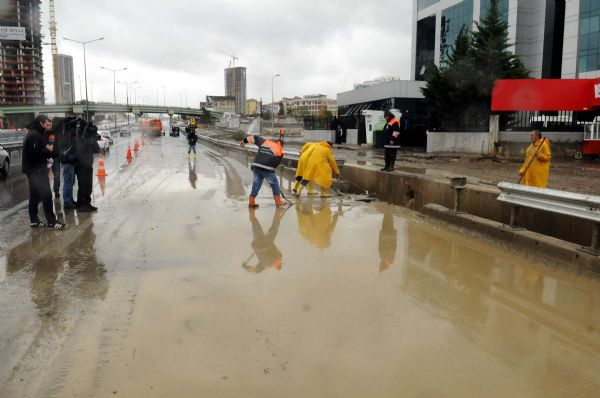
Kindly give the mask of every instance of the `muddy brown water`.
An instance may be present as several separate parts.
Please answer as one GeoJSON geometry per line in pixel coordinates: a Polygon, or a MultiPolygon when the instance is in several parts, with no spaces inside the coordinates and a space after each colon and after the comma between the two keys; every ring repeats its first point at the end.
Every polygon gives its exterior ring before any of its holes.
{"type": "Polygon", "coordinates": [[[402,208],[379,203],[363,203],[346,198],[304,198],[286,210],[276,210],[268,186],[262,188],[256,212],[245,207],[252,177],[247,165],[202,147],[195,161],[186,159],[184,139],[164,137],[150,141],[131,166],[112,161],[103,195],[96,186],[94,201],[101,208],[97,215],[58,211],[72,227],[63,233],[22,229],[20,244],[0,251],[0,397],[282,397],[529,397],[600,396],[600,284],[596,278],[565,273],[464,232],[456,232],[402,208]]]}

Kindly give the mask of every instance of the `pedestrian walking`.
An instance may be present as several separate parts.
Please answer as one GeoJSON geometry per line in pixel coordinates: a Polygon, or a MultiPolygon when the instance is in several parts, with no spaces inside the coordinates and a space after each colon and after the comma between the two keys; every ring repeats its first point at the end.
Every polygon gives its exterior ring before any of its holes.
{"type": "Polygon", "coordinates": [[[400,136],[401,128],[400,123],[392,113],[388,109],[384,113],[384,117],[386,121],[383,132],[384,145],[385,151],[385,167],[380,170],[382,171],[393,171],[397,155],[397,151],[400,147],[400,136]]]}
{"type": "Polygon", "coordinates": [[[30,225],[33,229],[47,226],[38,218],[38,204],[42,202],[48,228],[55,229],[63,229],[67,226],[62,223],[58,222],[53,208],[52,193],[50,186],[48,168],[48,160],[57,157],[57,153],[54,150],[54,146],[50,144],[49,139],[50,132],[52,128],[52,121],[47,117],[39,114],[31,124],[27,126],[28,130],[23,142],[22,171],[27,177],[29,188],[29,208],[30,225]]]}
{"type": "Polygon", "coordinates": [[[333,182],[333,175],[339,175],[340,172],[333,155],[333,144],[327,141],[323,141],[313,146],[310,150],[306,165],[306,169],[303,174],[302,178],[295,194],[299,198],[303,189],[311,182],[321,186],[321,197],[329,197],[328,191],[333,182]]]}
{"type": "Polygon", "coordinates": [[[550,143],[548,139],[542,138],[542,134],[540,130],[533,130],[530,134],[531,143],[527,149],[524,163],[523,164],[519,171],[520,178],[519,183],[523,185],[546,188],[549,174],[551,155],[550,143]]]}
{"type": "Polygon", "coordinates": [[[96,211],[98,208],[91,204],[91,199],[93,183],[93,168],[94,154],[101,152],[97,140],[98,140],[97,127],[91,123],[87,123],[78,136],[76,142],[76,158],[75,171],[78,183],[77,202],[76,208],[78,212],[89,212],[96,211]]]}
{"type": "Polygon", "coordinates": [[[253,174],[253,183],[251,193],[249,199],[249,207],[259,207],[256,203],[256,198],[265,179],[271,187],[276,206],[286,206],[285,202],[282,201],[280,188],[275,171],[283,159],[284,153],[283,147],[284,145],[283,132],[280,132],[279,140],[271,141],[257,135],[247,135],[240,144],[243,149],[247,143],[258,145],[258,150],[251,167],[253,174]]]}
{"type": "Polygon", "coordinates": [[[335,143],[338,144],[342,144],[344,140],[344,133],[342,128],[341,125],[338,124],[336,129],[335,138],[335,143]]]}
{"type": "Polygon", "coordinates": [[[188,148],[188,157],[192,156],[191,155],[192,150],[193,152],[193,156],[197,155],[196,154],[196,142],[197,144],[198,137],[195,131],[195,128],[190,128],[187,134],[188,148]]]}

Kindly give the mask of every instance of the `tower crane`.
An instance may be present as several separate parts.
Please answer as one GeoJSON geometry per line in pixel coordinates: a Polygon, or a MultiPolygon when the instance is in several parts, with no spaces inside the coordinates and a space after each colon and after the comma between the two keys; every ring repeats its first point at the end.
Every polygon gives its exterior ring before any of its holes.
{"type": "Polygon", "coordinates": [[[60,96],[59,93],[60,87],[58,65],[58,52],[56,40],[56,36],[57,28],[56,24],[55,15],[54,0],[49,0],[49,26],[51,41],[51,48],[53,64],[54,90],[55,88],[55,101],[58,105],[60,96]]]}
{"type": "Polygon", "coordinates": [[[229,54],[221,50],[217,50],[221,53],[231,58],[229,65],[229,67],[235,67],[235,61],[239,59],[238,58],[236,55],[229,54]]]}

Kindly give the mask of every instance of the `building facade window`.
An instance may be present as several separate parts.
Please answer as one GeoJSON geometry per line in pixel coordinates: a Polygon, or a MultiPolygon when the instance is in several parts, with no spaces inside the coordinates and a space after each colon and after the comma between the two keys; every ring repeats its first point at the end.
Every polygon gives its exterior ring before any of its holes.
{"type": "Polygon", "coordinates": [[[415,68],[415,73],[414,80],[424,80],[425,76],[425,70],[427,65],[434,62],[435,46],[435,32],[436,16],[435,15],[422,19],[417,22],[417,28],[415,68]]]}
{"type": "Polygon", "coordinates": [[[463,27],[470,31],[472,30],[473,20],[473,0],[463,0],[462,2],[457,4],[442,11],[441,24],[440,51],[440,62],[443,63],[451,53],[454,44],[460,32],[463,27]]]}
{"type": "Polygon", "coordinates": [[[586,72],[600,70],[600,1],[596,0],[581,0],[580,7],[579,51],[578,68],[579,72],[586,72]]]}
{"type": "MultiPolygon", "coordinates": [[[[508,23],[509,0],[499,0],[497,1],[500,17],[504,22],[508,23]]],[[[480,20],[485,17],[490,7],[491,0],[481,0],[480,4],[481,6],[480,16],[480,20]]]]}
{"type": "Polygon", "coordinates": [[[417,0],[417,8],[419,11],[430,6],[439,2],[439,0],[417,0]]]}

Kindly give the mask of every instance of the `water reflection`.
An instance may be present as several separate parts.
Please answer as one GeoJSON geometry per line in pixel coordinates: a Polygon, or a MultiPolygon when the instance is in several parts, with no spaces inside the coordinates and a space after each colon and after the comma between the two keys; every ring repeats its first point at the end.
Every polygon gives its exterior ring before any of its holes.
{"type": "Polygon", "coordinates": [[[393,215],[389,213],[385,213],[383,216],[381,229],[379,235],[379,241],[378,245],[380,257],[380,264],[379,268],[380,272],[384,271],[390,267],[394,262],[396,256],[397,242],[397,232],[394,226],[394,220],[393,215]]]}
{"type": "Polygon", "coordinates": [[[298,200],[295,205],[298,224],[300,234],[313,245],[319,248],[325,248],[330,246],[333,232],[336,226],[339,216],[344,213],[340,204],[335,214],[329,206],[329,201],[323,198],[315,202],[311,199],[305,200],[298,200]],[[313,207],[316,203],[316,209],[313,207]]]}
{"type": "MultiPolygon", "coordinates": [[[[437,234],[433,231],[411,223],[407,226],[406,265],[404,269],[403,288],[419,301],[430,308],[436,318],[447,319],[454,323],[455,327],[477,343],[492,356],[518,369],[527,363],[533,369],[539,369],[545,380],[558,380],[578,369],[573,380],[595,385],[595,374],[600,368],[597,358],[600,353],[600,282],[595,279],[587,279],[538,265],[521,265],[507,261],[508,256],[502,256],[497,253],[485,253],[437,234]],[[562,352],[577,352],[575,356],[565,358],[562,352]]],[[[550,383],[542,387],[553,396],[558,395],[550,383]]]]}
{"type": "Polygon", "coordinates": [[[196,184],[198,177],[196,173],[196,162],[195,157],[192,161],[192,159],[188,159],[188,177],[190,184],[193,189],[196,189],[196,184]]]}
{"type": "Polygon", "coordinates": [[[283,208],[276,208],[271,225],[271,226],[265,235],[260,222],[256,219],[255,209],[249,208],[249,218],[252,226],[253,240],[251,244],[253,252],[247,260],[242,263],[242,267],[247,271],[253,273],[259,273],[265,270],[272,268],[280,271],[282,267],[282,254],[274,242],[278,232],[280,222],[285,212],[283,208]],[[253,265],[249,264],[255,256],[258,261],[253,265]]]}
{"type": "Polygon", "coordinates": [[[31,297],[41,319],[45,323],[55,323],[60,319],[60,314],[64,314],[75,300],[83,300],[104,299],[108,291],[108,284],[105,274],[105,265],[96,257],[95,248],[95,236],[90,215],[86,215],[86,220],[82,221],[80,227],[76,227],[75,215],[71,212],[65,214],[67,221],[72,227],[63,234],[57,234],[47,230],[33,230],[29,240],[14,248],[7,255],[7,278],[21,278],[25,275],[31,275],[31,297]]]}

